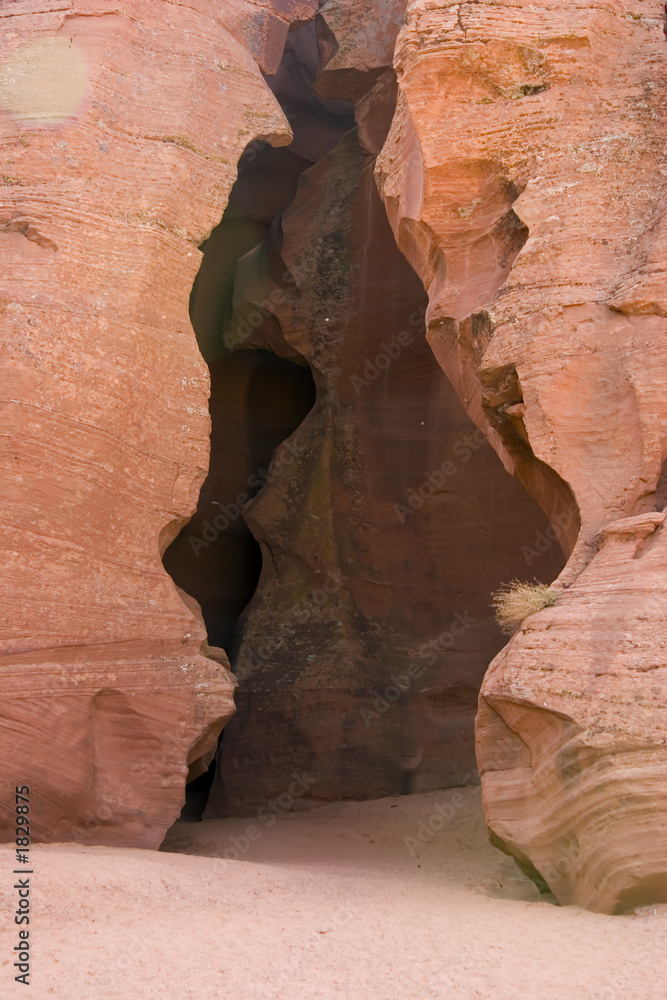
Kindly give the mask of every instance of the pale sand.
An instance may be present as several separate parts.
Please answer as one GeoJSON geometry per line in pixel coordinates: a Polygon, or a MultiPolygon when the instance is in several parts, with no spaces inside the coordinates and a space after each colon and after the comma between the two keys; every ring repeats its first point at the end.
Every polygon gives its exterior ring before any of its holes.
{"type": "Polygon", "coordinates": [[[15,851],[2,845],[2,914],[0,996],[61,1000],[155,998],[159,1000],[250,1000],[255,997],[297,1000],[425,1000],[431,998],[502,1000],[664,1000],[667,996],[667,907],[648,907],[631,916],[602,916],[544,901],[508,858],[488,845],[476,789],[465,789],[452,818],[412,857],[403,839],[417,836],[420,820],[435,816],[435,804],[450,801],[452,792],[331,805],[281,817],[270,827],[258,820],[259,837],[237,861],[221,858],[232,837],[241,837],[252,820],[223,820],[177,825],[168,837],[168,849],[159,852],[69,845],[37,846],[31,849],[34,893],[31,924],[32,982],[29,991],[13,981],[10,953],[16,938],[10,923],[16,903],[12,883],[15,851]]]}

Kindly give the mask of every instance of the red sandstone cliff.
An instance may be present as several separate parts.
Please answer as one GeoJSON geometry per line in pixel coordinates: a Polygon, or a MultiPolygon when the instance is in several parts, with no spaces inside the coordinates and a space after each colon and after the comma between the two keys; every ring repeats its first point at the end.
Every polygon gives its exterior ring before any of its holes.
{"type": "MultiPolygon", "coordinates": [[[[238,632],[239,714],[228,730],[218,808],[255,808],[295,765],[317,774],[322,797],[422,788],[464,779],[471,766],[470,726],[477,685],[500,640],[486,614],[488,593],[504,578],[558,572],[558,536],[569,554],[555,606],[531,617],[494,661],[482,686],[476,744],[488,824],[496,841],[563,900],[606,911],[667,897],[663,514],[667,450],[664,261],[665,8],[656,0],[612,0],[602,8],[577,4],[350,0],[323,6],[314,42],[322,71],[314,87],[327,117],[343,98],[355,105],[357,129],[336,136],[306,101],[307,143],[297,134],[274,206],[275,182],[250,221],[227,309],[240,320],[278,286],[277,305],[245,347],[267,347],[312,367],[317,390],[316,406],[292,439],[297,456],[247,510],[265,557],[263,580],[238,632]],[[459,614],[477,619],[393,708],[378,712],[374,701],[459,614]],[[448,444],[477,425],[498,454],[482,442],[446,486],[418,492],[448,457],[448,444]],[[537,537],[547,540],[537,568],[524,554],[537,537]],[[414,322],[423,301],[430,355],[414,322]],[[373,168],[396,244],[372,182],[373,168]]],[[[282,148],[293,136],[277,98],[289,28],[313,21],[317,0],[163,4],[20,0],[0,10],[0,254],[0,312],[4,367],[3,596],[1,746],[8,805],[14,783],[33,787],[35,838],[157,845],[180,807],[187,768],[202,770],[233,707],[232,682],[221,650],[210,656],[197,606],[181,598],[161,565],[161,555],[193,512],[208,465],[208,375],[188,319],[188,297],[202,257],[197,248],[224,215],[243,149],[257,137],[282,148]]],[[[213,365],[220,324],[213,316],[199,345],[213,365]]],[[[13,835],[5,810],[0,833],[13,835]]]]}
{"type": "Polygon", "coordinates": [[[0,142],[2,166],[0,193],[0,316],[3,358],[3,607],[0,750],[4,776],[0,832],[10,837],[13,784],[31,785],[33,838],[157,845],[180,809],[187,765],[210,750],[224,721],[233,712],[232,681],[225,666],[207,657],[202,620],[185,606],[161,564],[161,553],[193,510],[208,463],[208,377],[187,316],[188,295],[201,258],[197,246],[221,216],[243,147],[259,135],[277,144],[290,142],[290,126],[259,73],[276,69],[290,22],[313,16],[314,3],[226,3],[223,8],[198,0],[187,5],[56,1],[47,5],[21,0],[0,9],[0,142]]]}
{"type": "Polygon", "coordinates": [[[573,551],[557,586],[562,595],[554,608],[532,617],[494,662],[483,685],[478,732],[478,754],[487,820],[494,835],[523,862],[538,870],[561,899],[608,911],[629,900],[664,898],[667,867],[664,700],[664,577],[659,567],[661,522],[654,525],[655,551],[643,557],[646,514],[665,505],[663,466],[667,453],[664,258],[665,168],[665,61],[664,7],[661,2],[612,2],[603,8],[571,3],[456,3],[413,0],[396,47],[400,95],[397,114],[377,174],[397,239],[428,289],[427,337],[474,421],[483,428],[505,464],[542,505],[573,551]],[[614,536],[628,540],[611,562],[606,539],[612,523],[614,536]]]}

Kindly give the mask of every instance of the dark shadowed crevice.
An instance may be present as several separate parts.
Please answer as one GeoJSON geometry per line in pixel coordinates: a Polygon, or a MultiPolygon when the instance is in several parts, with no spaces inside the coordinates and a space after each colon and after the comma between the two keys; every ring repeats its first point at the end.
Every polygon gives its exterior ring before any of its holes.
{"type": "MultiPolygon", "coordinates": [[[[373,172],[382,116],[388,128],[393,109],[387,100],[352,133],[345,135],[330,154],[304,174],[281,226],[281,260],[288,263],[298,292],[278,309],[284,340],[300,350],[316,372],[317,405],[292,439],[301,458],[248,509],[248,519],[266,557],[260,587],[243,617],[232,659],[239,682],[236,714],[225,730],[205,817],[240,815],[266,817],[266,810],[288,811],[310,802],[411,793],[475,781],[473,722],[482,674],[503,643],[489,607],[492,590],[518,575],[553,580],[563,566],[562,552],[543,515],[502,466],[481,432],[476,432],[424,337],[425,292],[414,271],[398,250],[375,184],[373,172]],[[297,789],[295,774],[308,785],[297,789]]],[[[238,273],[236,304],[250,319],[253,307],[272,293],[276,279],[275,244],[245,258],[238,273]]],[[[470,335],[482,341],[484,325],[475,321],[470,335]]]]}
{"type": "MultiPolygon", "coordinates": [[[[371,74],[367,86],[377,88],[356,128],[349,103],[318,98],[311,89],[329,39],[316,22],[291,34],[280,71],[270,81],[294,129],[294,143],[283,150],[253,143],[244,154],[226,214],[207,242],[191,302],[193,324],[211,372],[212,455],[210,473],[195,516],[164,557],[177,584],[200,601],[211,644],[225,646],[239,681],[236,714],[223,733],[212,791],[213,768],[190,787],[189,817],[231,815],[259,815],[269,802],[303,800],[362,799],[474,782],[473,722],[482,674],[502,644],[489,604],[492,589],[520,573],[552,580],[562,567],[562,552],[543,515],[505,470],[463,409],[424,336],[425,291],[397,247],[374,181],[375,158],[394,111],[395,87],[371,74]],[[272,452],[289,436],[292,453],[263,489],[272,452]],[[293,794],[294,774],[307,784],[293,794]],[[261,545],[262,561],[243,517],[261,545]]],[[[474,317],[469,330],[471,346],[481,350],[488,332],[484,317],[474,317]]]]}
{"type": "Polygon", "coordinates": [[[210,471],[201,492],[196,513],[165,553],[164,564],[176,584],[197,600],[201,607],[210,645],[229,650],[237,620],[255,591],[261,568],[259,548],[241,515],[244,504],[258,493],[265,483],[273,452],[299,425],[314,404],[315,390],[310,370],[263,350],[241,351],[211,365],[211,392],[210,407],[212,422],[210,471]]]}
{"type": "MultiPolygon", "coordinates": [[[[196,512],[165,552],[162,562],[176,584],[199,603],[205,623],[209,645],[230,651],[237,622],[256,589],[262,566],[261,551],[243,517],[243,506],[265,486],[275,449],[293,433],[313,406],[317,395],[309,366],[295,351],[287,358],[256,345],[267,329],[280,340],[279,324],[270,312],[271,304],[246,318],[235,315],[234,290],[239,260],[269,241],[280,251],[280,217],[295,196],[300,176],[333,148],[354,125],[353,107],[345,100],[322,100],[311,89],[323,61],[335,51],[335,44],[320,17],[289,32],[281,65],[274,76],[266,78],[289,120],[295,138],[289,147],[275,148],[258,139],[245,149],[223,218],[201,248],[204,256],[190,297],[190,314],[200,350],[210,369],[211,451],[209,473],[201,491],[196,512]]],[[[185,813],[197,819],[206,800],[215,764],[190,784],[185,813]]],[[[265,336],[259,342],[268,344],[272,338],[265,336]]]]}
{"type": "Polygon", "coordinates": [[[663,510],[667,505],[667,459],[662,465],[660,474],[656,488],[656,492],[655,496],[654,505],[654,510],[663,510]]]}

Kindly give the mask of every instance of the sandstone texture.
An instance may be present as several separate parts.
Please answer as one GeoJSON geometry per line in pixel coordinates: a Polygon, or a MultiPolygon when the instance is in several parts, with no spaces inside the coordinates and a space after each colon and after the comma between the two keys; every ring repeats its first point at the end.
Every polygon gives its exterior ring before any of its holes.
{"type": "Polygon", "coordinates": [[[571,557],[555,586],[562,594],[556,606],[531,618],[493,664],[484,683],[478,727],[478,753],[487,819],[494,837],[551,886],[560,899],[610,911],[635,898],[664,898],[667,843],[664,833],[664,717],[659,706],[663,650],[665,576],[657,551],[633,561],[632,547],[666,502],[663,471],[667,450],[667,342],[665,338],[665,9],[657,0],[592,5],[500,2],[456,3],[413,0],[395,50],[400,95],[391,132],[376,172],[397,241],[428,289],[427,337],[475,424],[485,432],[506,466],[541,504],[571,557]],[[621,550],[607,551],[611,536],[628,539],[621,550]]]}
{"type": "Polygon", "coordinates": [[[540,876],[562,903],[571,903],[602,912],[614,912],[659,901],[667,903],[667,782],[667,609],[664,593],[667,568],[667,537],[664,532],[664,511],[615,521],[602,531],[597,554],[555,606],[532,617],[506,650],[500,653],[485,676],[477,725],[485,814],[494,838],[515,855],[530,874],[540,876]]]}
{"type": "MultiPolygon", "coordinates": [[[[245,346],[270,344],[269,327],[275,333],[278,324],[271,312],[273,301],[268,302],[269,310],[257,310],[233,326],[235,273],[240,259],[251,251],[280,237],[280,217],[295,195],[301,173],[332,149],[355,122],[349,102],[322,100],[314,94],[308,80],[314,77],[322,56],[319,50],[329,34],[320,18],[291,32],[279,68],[266,80],[288,117],[294,138],[288,147],[274,148],[263,140],[249,144],[240,160],[238,174],[222,219],[203,246],[203,259],[192,290],[190,309],[197,341],[211,371],[211,467],[194,516],[165,553],[165,566],[177,584],[200,602],[210,641],[226,648],[230,645],[236,622],[255,591],[261,565],[261,553],[243,517],[243,505],[265,485],[273,452],[298,426],[314,404],[315,388],[307,362],[281,339],[279,357],[270,350],[240,350],[245,346]]],[[[279,302],[285,294],[278,288],[273,292],[279,302]]]]}
{"type": "MultiPolygon", "coordinates": [[[[229,335],[243,349],[266,347],[311,367],[317,391],[316,404],[298,429],[277,450],[265,489],[244,508],[244,516],[261,546],[264,563],[257,593],[240,621],[231,659],[239,681],[236,715],[223,734],[214,789],[205,815],[256,814],[292,807],[296,800],[360,798],[436,788],[476,781],[473,730],[478,688],[486,666],[503,641],[490,614],[489,594],[504,578],[526,571],[521,543],[549,530],[543,513],[506,471],[464,410],[424,338],[423,315],[427,302],[421,283],[395,245],[372,171],[391,119],[396,95],[390,48],[365,48],[364,74],[349,72],[343,43],[330,63],[310,66],[316,94],[324,100],[348,99],[356,104],[357,128],[352,121],[327,155],[301,149],[317,161],[301,173],[295,195],[260,245],[242,256],[236,270],[229,335]],[[251,329],[263,303],[265,321],[251,329]]],[[[562,566],[562,549],[552,541],[532,570],[550,580],[562,566]]],[[[320,40],[346,20],[334,22],[325,9],[315,28],[320,40]]]]}
{"type": "Polygon", "coordinates": [[[290,24],[313,17],[315,2],[254,2],[166,4],[18,0],[0,9],[0,254],[3,260],[0,289],[3,371],[2,597],[0,747],[3,769],[0,835],[13,840],[13,785],[31,786],[32,838],[156,846],[180,810],[188,764],[200,770],[233,708],[233,683],[223,651],[209,653],[199,609],[187,607],[160,563],[162,553],[194,509],[209,459],[208,371],[197,349],[186,306],[201,257],[197,247],[221,218],[243,149],[254,138],[285,145],[291,138],[290,125],[260,74],[277,68],[290,24]]]}
{"type": "Polygon", "coordinates": [[[667,454],[665,11],[662,0],[610,0],[603,6],[520,0],[235,0],[150,4],[142,0],[16,0],[0,9],[0,324],[3,357],[2,628],[0,635],[0,750],[3,766],[0,837],[13,840],[13,786],[31,786],[32,839],[156,847],[180,810],[186,778],[204,774],[226,722],[208,816],[293,809],[297,799],[359,798],[434,789],[476,781],[472,719],[479,703],[476,752],[491,839],[557,899],[606,913],[667,899],[665,658],[667,454]],[[556,604],[528,618],[505,648],[489,609],[490,593],[513,577],[554,582],[556,604]]]}

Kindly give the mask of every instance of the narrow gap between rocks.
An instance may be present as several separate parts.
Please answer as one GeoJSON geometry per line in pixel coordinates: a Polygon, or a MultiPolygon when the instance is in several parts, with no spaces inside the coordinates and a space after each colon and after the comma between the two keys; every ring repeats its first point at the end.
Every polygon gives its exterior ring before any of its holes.
{"type": "MultiPolygon", "coordinates": [[[[184,818],[227,816],[279,814],[320,801],[370,798],[457,786],[476,782],[473,729],[479,686],[490,660],[506,642],[493,619],[489,596],[500,584],[518,576],[552,581],[563,566],[563,553],[540,508],[505,470],[481,432],[476,431],[425,338],[426,295],[416,274],[397,248],[373,178],[374,163],[395,108],[396,82],[391,70],[353,79],[359,125],[349,102],[315,95],[313,85],[325,54],[335,46],[320,18],[290,33],[279,72],[268,80],[293,127],[294,141],[280,149],[255,141],[245,151],[225,215],[207,242],[191,300],[191,319],[211,375],[212,461],[196,514],[165,554],[165,566],[177,584],[201,604],[210,645],[225,647],[239,682],[236,713],[223,732],[216,764],[188,787],[184,818]],[[298,459],[286,459],[284,449],[298,443],[298,459]],[[275,451],[282,475],[273,477],[271,459],[275,451]],[[261,544],[261,554],[244,518],[245,514],[261,544]],[[250,509],[243,504],[267,487],[250,509]]],[[[324,90],[337,89],[339,77],[325,81],[324,90]]]]}
{"type": "MultiPolygon", "coordinates": [[[[176,584],[200,604],[210,645],[224,649],[231,658],[236,625],[255,591],[263,567],[260,549],[243,517],[243,508],[270,480],[273,454],[301,423],[315,403],[316,390],[310,367],[295,353],[289,359],[257,345],[269,341],[278,324],[270,302],[242,317],[235,312],[234,287],[240,259],[267,242],[280,242],[280,216],[293,199],[302,173],[323,157],[354,124],[353,107],[346,101],[322,100],[311,90],[321,61],[321,23],[311,22],[290,31],[278,73],[266,78],[292,127],[294,138],[289,147],[274,148],[260,139],[250,143],[239,160],[238,175],[222,220],[202,246],[203,259],[191,293],[190,314],[198,344],[210,372],[211,449],[209,474],[201,490],[196,513],[164,553],[163,564],[176,584]]],[[[214,759],[207,772],[188,784],[183,815],[198,819],[205,804],[216,767],[214,759]]]]}

